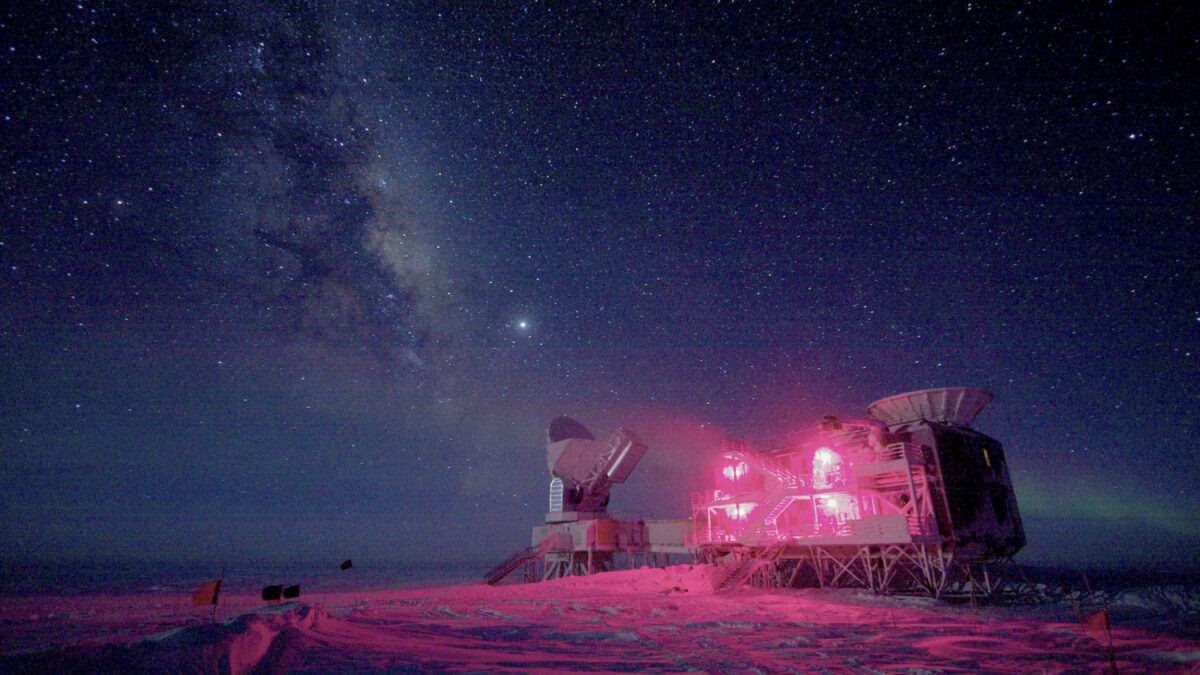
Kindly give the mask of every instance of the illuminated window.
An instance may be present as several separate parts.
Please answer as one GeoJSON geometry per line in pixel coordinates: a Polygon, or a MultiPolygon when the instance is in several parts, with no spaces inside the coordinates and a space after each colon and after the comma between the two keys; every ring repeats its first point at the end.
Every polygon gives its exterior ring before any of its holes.
{"type": "Polygon", "coordinates": [[[737,463],[723,467],[722,472],[726,479],[731,480],[736,480],[742,478],[747,473],[748,467],[744,462],[737,462],[737,463]]]}
{"type": "Polygon", "coordinates": [[[756,504],[750,503],[741,503],[743,504],[731,505],[724,507],[725,512],[728,517],[740,520],[744,520],[753,509],[755,508],[756,504]]]}
{"type": "Polygon", "coordinates": [[[827,447],[821,447],[814,451],[813,458],[813,486],[818,489],[823,489],[840,487],[846,483],[846,477],[843,468],[843,460],[840,454],[827,447]]]}

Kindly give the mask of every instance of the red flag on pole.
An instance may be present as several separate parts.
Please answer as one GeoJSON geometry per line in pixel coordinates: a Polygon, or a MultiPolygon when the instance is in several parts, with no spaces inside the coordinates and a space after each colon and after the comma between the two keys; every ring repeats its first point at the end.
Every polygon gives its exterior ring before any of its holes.
{"type": "Polygon", "coordinates": [[[1111,626],[1107,609],[1103,609],[1086,616],[1081,619],[1081,624],[1086,631],[1096,633],[1104,633],[1110,630],[1111,626]]]}
{"type": "Polygon", "coordinates": [[[202,584],[194,593],[192,597],[193,606],[215,605],[218,604],[219,593],[221,580],[214,581],[202,584]]]}
{"type": "Polygon", "coordinates": [[[1111,632],[1111,627],[1109,614],[1106,607],[1081,619],[1081,623],[1085,631],[1092,634],[1099,640],[1107,639],[1107,656],[1109,660],[1112,674],[1116,675],[1118,672],[1111,632]]]}

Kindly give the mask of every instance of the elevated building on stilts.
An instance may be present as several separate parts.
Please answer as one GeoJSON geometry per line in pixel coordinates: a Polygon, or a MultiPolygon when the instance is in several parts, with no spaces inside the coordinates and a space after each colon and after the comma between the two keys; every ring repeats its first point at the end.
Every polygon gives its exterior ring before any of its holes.
{"type": "Polygon", "coordinates": [[[901,394],[872,403],[865,419],[825,418],[819,427],[758,448],[744,441],[725,441],[713,489],[692,495],[693,541],[700,559],[728,564],[727,586],[755,580],[766,585],[811,586],[860,586],[880,592],[917,591],[940,597],[946,594],[991,595],[1002,587],[1004,570],[1026,541],[1001,443],[970,427],[976,416],[994,396],[975,388],[942,388],[901,394]]]}

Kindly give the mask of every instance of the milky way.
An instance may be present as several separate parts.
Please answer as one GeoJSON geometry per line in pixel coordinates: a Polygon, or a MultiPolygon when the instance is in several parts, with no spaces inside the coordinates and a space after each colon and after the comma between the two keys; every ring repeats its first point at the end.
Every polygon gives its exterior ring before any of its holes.
{"type": "Polygon", "coordinates": [[[907,390],[978,385],[997,394],[977,426],[1004,443],[1035,560],[1170,557],[1200,541],[1196,403],[1200,344],[1196,12],[1164,5],[888,6],[770,9],[725,2],[703,9],[653,3],[610,3],[570,9],[523,3],[471,11],[452,4],[207,2],[151,10],[136,4],[83,2],[52,11],[5,10],[3,134],[3,350],[3,552],[45,556],[346,556],[488,559],[524,542],[545,505],[542,428],[559,413],[577,416],[598,433],[627,424],[646,437],[651,453],[614,501],[615,511],[686,517],[689,490],[702,488],[722,437],[766,438],[815,424],[823,414],[861,415],[870,401],[907,390]]]}

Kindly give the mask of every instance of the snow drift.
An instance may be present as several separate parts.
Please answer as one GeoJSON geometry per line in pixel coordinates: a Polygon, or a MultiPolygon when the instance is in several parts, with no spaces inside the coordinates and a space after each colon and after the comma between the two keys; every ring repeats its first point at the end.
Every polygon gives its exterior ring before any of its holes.
{"type": "MultiPolygon", "coordinates": [[[[588,672],[833,673],[1101,673],[1110,668],[1105,637],[1084,631],[1071,612],[1059,606],[1033,609],[950,607],[925,598],[892,598],[845,590],[799,590],[712,592],[712,569],[701,565],[615,572],[535,584],[492,587],[481,585],[316,596],[316,602],[257,607],[253,595],[225,599],[235,618],[210,622],[204,613],[174,610],[165,598],[152,603],[125,596],[25,599],[4,604],[5,651],[0,668],[7,672],[100,672],[273,673],[453,672],[528,673],[588,672]]],[[[1200,670],[1200,640],[1116,626],[1112,633],[1116,663],[1120,673],[1185,673],[1200,670]]]]}

